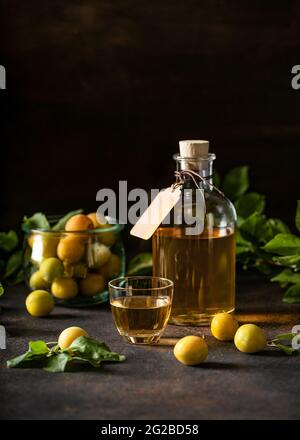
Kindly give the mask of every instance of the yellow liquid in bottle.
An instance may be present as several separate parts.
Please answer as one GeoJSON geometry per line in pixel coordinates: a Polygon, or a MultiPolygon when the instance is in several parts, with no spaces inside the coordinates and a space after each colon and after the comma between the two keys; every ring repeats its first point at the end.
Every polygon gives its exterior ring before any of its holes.
{"type": "Polygon", "coordinates": [[[230,228],[216,228],[204,230],[203,234],[196,236],[186,236],[184,227],[158,228],[153,237],[153,275],[168,278],[174,282],[174,294],[170,322],[179,325],[206,325],[214,315],[221,312],[233,312],[235,307],[235,234],[230,228]]]}
{"type": "Polygon", "coordinates": [[[159,337],[167,324],[170,314],[171,302],[169,297],[164,297],[144,296],[131,296],[114,299],[111,303],[111,307],[114,320],[120,334],[131,342],[140,343],[144,343],[155,342],[159,337]]]}

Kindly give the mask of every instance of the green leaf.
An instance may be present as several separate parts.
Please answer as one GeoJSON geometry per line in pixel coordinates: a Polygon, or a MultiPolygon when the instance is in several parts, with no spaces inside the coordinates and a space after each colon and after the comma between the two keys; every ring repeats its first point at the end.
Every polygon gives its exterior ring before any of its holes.
{"type": "Polygon", "coordinates": [[[96,361],[91,360],[93,359],[88,358],[84,358],[80,356],[73,356],[72,359],[81,363],[87,363],[94,367],[95,368],[99,368],[101,366],[101,362],[99,363],[96,361]]]}
{"type": "Polygon", "coordinates": [[[54,354],[53,356],[49,357],[44,367],[44,370],[51,373],[64,372],[68,363],[72,360],[72,355],[66,352],[62,353],[54,354]]]}
{"type": "Polygon", "coordinates": [[[281,221],[277,219],[266,219],[265,215],[257,213],[254,213],[244,220],[240,217],[237,219],[239,220],[238,224],[242,232],[249,238],[258,242],[258,243],[265,244],[272,240],[274,237],[280,233],[289,233],[289,228],[281,221]]]}
{"type": "Polygon", "coordinates": [[[296,226],[299,232],[300,230],[300,200],[298,200],[297,203],[297,207],[295,220],[296,226]]]}
{"type": "Polygon", "coordinates": [[[292,234],[279,233],[270,241],[266,244],[263,248],[266,252],[278,254],[283,256],[292,255],[300,255],[300,238],[292,234]]]}
{"type": "Polygon", "coordinates": [[[236,240],[236,244],[239,245],[250,245],[248,246],[252,245],[252,243],[244,238],[239,229],[238,231],[237,229],[236,233],[236,237],[235,235],[236,240]]]}
{"type": "Polygon", "coordinates": [[[152,270],[152,254],[150,253],[141,253],[137,255],[129,262],[128,268],[127,275],[142,275],[151,274],[152,270]]]}
{"type": "Polygon", "coordinates": [[[81,336],[74,341],[69,348],[69,350],[75,353],[77,357],[80,357],[87,360],[91,360],[95,363],[99,364],[104,361],[109,361],[120,362],[125,360],[125,356],[112,352],[106,344],[85,336],[81,336]]]}
{"type": "Polygon", "coordinates": [[[49,222],[46,217],[43,213],[37,212],[39,213],[36,213],[30,217],[28,217],[24,216],[22,225],[22,229],[24,232],[28,232],[32,229],[50,229],[50,225],[49,222]]]}
{"type": "Polygon", "coordinates": [[[283,287],[288,284],[290,283],[295,284],[300,283],[300,273],[295,272],[290,269],[284,269],[284,270],[272,278],[271,279],[270,281],[273,282],[279,282],[281,285],[283,287]]]}
{"type": "Polygon", "coordinates": [[[255,244],[264,244],[272,239],[274,236],[273,222],[269,220],[266,220],[266,216],[257,212],[255,212],[245,219],[238,217],[239,221],[239,231],[243,238],[252,243],[254,247],[254,251],[259,251],[255,249],[255,244]]]}
{"type": "Polygon", "coordinates": [[[4,289],[1,283],[0,284],[0,295],[1,297],[4,293],[4,289]]]}
{"type": "Polygon", "coordinates": [[[282,351],[287,355],[291,355],[297,351],[297,349],[295,349],[289,346],[282,344],[278,343],[274,343],[274,345],[272,346],[274,346],[282,351]]]}
{"type": "Polygon", "coordinates": [[[300,268],[300,255],[290,255],[286,256],[282,256],[278,257],[276,256],[272,258],[273,262],[277,264],[278,265],[284,266],[288,266],[295,269],[298,268],[300,268]]]}
{"type": "Polygon", "coordinates": [[[10,231],[6,233],[4,232],[0,232],[0,249],[2,249],[7,252],[11,252],[12,251],[17,247],[18,243],[18,237],[15,231],[11,230],[10,231]]]}
{"type": "Polygon", "coordinates": [[[237,211],[237,215],[245,219],[247,218],[252,214],[256,212],[256,213],[260,214],[264,211],[265,207],[265,196],[262,195],[255,192],[251,192],[240,197],[237,201],[235,205],[237,211]]]}
{"type": "Polygon", "coordinates": [[[283,298],[283,302],[291,304],[298,303],[300,302],[300,283],[296,284],[295,284],[288,289],[285,294],[283,298]]]}
{"type": "Polygon", "coordinates": [[[30,361],[32,357],[29,351],[12,359],[7,361],[7,367],[10,368],[20,368],[24,367],[29,364],[28,363],[27,361],[30,361]]]}
{"type": "Polygon", "coordinates": [[[247,166],[243,166],[232,169],[225,177],[223,184],[223,190],[227,197],[232,200],[236,200],[240,197],[247,191],[249,187],[248,168],[247,166]]]}
{"type": "Polygon", "coordinates": [[[280,334],[275,337],[271,340],[269,345],[277,348],[283,351],[285,354],[290,355],[294,353],[294,352],[298,350],[288,345],[277,341],[282,341],[289,342],[289,343],[295,338],[296,334],[292,333],[283,333],[285,334],[280,334]]]}
{"type": "Polygon", "coordinates": [[[251,252],[251,248],[249,246],[241,245],[237,245],[236,248],[236,255],[239,256],[245,254],[249,252],[251,252]]]}
{"type": "Polygon", "coordinates": [[[248,253],[252,253],[254,251],[254,247],[252,243],[244,238],[239,230],[237,230],[236,235],[236,255],[238,256],[242,254],[248,253]]]}
{"type": "Polygon", "coordinates": [[[52,373],[65,371],[68,363],[73,364],[77,361],[91,364],[94,367],[98,368],[103,361],[109,361],[120,362],[125,360],[125,356],[110,351],[109,347],[102,342],[97,341],[87,337],[81,337],[76,339],[68,349],[61,350],[58,345],[54,345],[51,349],[47,346],[57,343],[46,343],[43,341],[29,341],[29,348],[27,352],[8,361],[7,362],[7,368],[28,368],[30,367],[41,368],[52,373]]]}
{"type": "Polygon", "coordinates": [[[242,222],[240,226],[240,230],[245,238],[249,240],[254,240],[259,241],[263,235],[263,229],[266,222],[266,220],[265,216],[256,212],[255,212],[242,222]]]}
{"type": "Polygon", "coordinates": [[[272,229],[272,238],[279,233],[290,233],[290,229],[289,228],[284,222],[279,219],[273,218],[271,218],[267,220],[267,222],[270,226],[272,229]]]}
{"type": "Polygon", "coordinates": [[[35,362],[37,365],[35,366],[40,366],[41,363],[46,357],[50,352],[48,347],[44,341],[37,340],[39,341],[30,341],[28,351],[23,354],[12,359],[7,361],[7,368],[27,368],[30,366],[34,366],[35,362]]]}
{"type": "Polygon", "coordinates": [[[42,362],[46,359],[47,354],[49,353],[49,349],[43,341],[32,341],[29,343],[29,347],[28,351],[23,354],[12,359],[7,361],[7,368],[27,368],[33,366],[40,366],[42,362]]]}
{"type": "Polygon", "coordinates": [[[273,267],[263,261],[258,258],[254,263],[253,266],[256,269],[261,273],[269,277],[273,274],[273,267]]]}
{"type": "Polygon", "coordinates": [[[283,333],[285,334],[280,334],[273,338],[271,342],[275,342],[279,340],[292,341],[296,335],[295,333],[283,333]]]}
{"type": "Polygon", "coordinates": [[[265,244],[271,240],[279,233],[289,233],[289,229],[284,223],[277,219],[268,219],[260,225],[257,231],[258,235],[258,238],[261,243],[265,244]]]}
{"type": "Polygon", "coordinates": [[[56,231],[60,231],[65,229],[65,226],[68,220],[72,217],[79,214],[83,213],[83,210],[81,209],[77,209],[79,210],[72,211],[68,213],[59,220],[52,228],[52,230],[56,231]]]}
{"type": "Polygon", "coordinates": [[[6,268],[4,276],[5,279],[10,277],[22,267],[23,257],[22,251],[20,250],[14,253],[9,257],[6,268]]]}
{"type": "Polygon", "coordinates": [[[38,341],[30,341],[29,344],[29,352],[33,354],[34,355],[38,355],[45,354],[49,353],[49,349],[47,345],[44,341],[40,340],[36,340],[38,341]]]}

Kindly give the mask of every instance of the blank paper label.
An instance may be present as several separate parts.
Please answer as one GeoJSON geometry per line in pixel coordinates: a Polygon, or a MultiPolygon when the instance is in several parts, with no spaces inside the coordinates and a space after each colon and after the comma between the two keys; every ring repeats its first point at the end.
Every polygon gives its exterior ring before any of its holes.
{"type": "Polygon", "coordinates": [[[181,196],[181,189],[179,188],[174,189],[170,187],[159,192],[152,202],[133,227],[130,232],[131,235],[141,238],[145,240],[149,239],[165,218],[174,207],[179,200],[181,196]]]}

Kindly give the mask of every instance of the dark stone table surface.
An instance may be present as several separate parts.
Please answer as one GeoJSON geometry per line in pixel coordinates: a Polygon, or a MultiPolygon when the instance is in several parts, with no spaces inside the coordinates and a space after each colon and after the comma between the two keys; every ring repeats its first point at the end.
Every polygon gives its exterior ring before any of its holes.
{"type": "MultiPolygon", "coordinates": [[[[88,309],[69,309],[57,307],[50,317],[41,319],[31,318],[25,310],[24,301],[26,293],[23,285],[8,289],[0,301],[2,308],[0,323],[5,326],[7,333],[7,349],[0,351],[0,390],[1,398],[0,419],[227,419],[297,419],[300,415],[300,355],[287,356],[269,348],[263,353],[255,355],[246,355],[237,351],[232,343],[217,342],[210,335],[209,328],[193,328],[168,326],[164,337],[172,339],[191,334],[205,334],[209,345],[209,355],[205,363],[197,367],[186,367],[175,360],[172,351],[171,340],[165,340],[166,345],[156,346],[134,346],[126,344],[118,334],[114,326],[109,308],[105,306],[88,309]],[[75,324],[86,329],[90,335],[103,340],[114,350],[126,355],[127,359],[123,364],[106,364],[98,370],[92,371],[52,374],[39,370],[6,369],[6,360],[25,351],[29,340],[42,339],[49,341],[55,340],[62,329],[75,324]]],[[[300,324],[300,306],[282,304],[282,290],[277,286],[250,275],[239,275],[237,290],[237,314],[241,322],[252,322],[263,326],[270,337],[282,332],[290,332],[293,325],[300,324]]]]}

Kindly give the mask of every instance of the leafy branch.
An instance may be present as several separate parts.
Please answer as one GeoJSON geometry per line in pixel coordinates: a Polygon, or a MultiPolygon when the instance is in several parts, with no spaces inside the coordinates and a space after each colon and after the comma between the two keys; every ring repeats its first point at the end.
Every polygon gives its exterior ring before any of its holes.
{"type": "Polygon", "coordinates": [[[270,341],[268,342],[268,346],[276,348],[282,351],[287,355],[291,355],[299,351],[299,346],[300,340],[298,335],[294,333],[286,333],[284,334],[280,334],[275,337],[270,341]],[[295,343],[297,344],[293,345],[293,341],[297,342],[295,343]]]}
{"type": "Polygon", "coordinates": [[[61,350],[56,342],[53,347],[49,348],[50,343],[47,343],[41,340],[29,342],[29,348],[25,353],[7,361],[7,368],[42,368],[46,371],[51,373],[64,372],[71,366],[75,366],[79,367],[84,364],[88,364],[95,368],[99,368],[102,362],[121,362],[125,360],[125,356],[111,351],[109,347],[104,343],[85,336],[81,336],[73,341],[70,347],[61,350]]]}
{"type": "MultiPolygon", "coordinates": [[[[244,269],[255,269],[268,276],[272,282],[278,282],[283,287],[288,287],[283,298],[283,302],[294,303],[300,302],[300,273],[298,273],[300,266],[300,237],[291,233],[290,229],[282,220],[275,218],[268,218],[265,213],[265,196],[255,192],[247,192],[249,186],[248,167],[238,167],[231,171],[225,176],[222,188],[226,195],[234,201],[237,213],[236,256],[237,254],[237,262],[241,264],[244,269]]],[[[296,228],[300,233],[300,202],[298,200],[295,220],[296,228]]]]}

